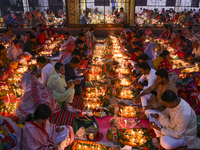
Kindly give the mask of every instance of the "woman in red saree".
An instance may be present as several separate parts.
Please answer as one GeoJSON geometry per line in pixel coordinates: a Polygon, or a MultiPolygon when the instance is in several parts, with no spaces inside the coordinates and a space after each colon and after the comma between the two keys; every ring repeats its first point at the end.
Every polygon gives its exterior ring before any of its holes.
{"type": "Polygon", "coordinates": [[[161,36],[162,39],[167,39],[170,33],[168,26],[166,26],[164,31],[161,36]]]}
{"type": "Polygon", "coordinates": [[[18,106],[19,107],[15,110],[15,114],[18,118],[19,116],[20,123],[22,120],[22,123],[29,114],[34,112],[38,105],[43,104],[47,104],[51,109],[53,114],[61,110],[58,104],[53,98],[50,92],[47,87],[41,84],[34,76],[29,73],[26,73],[22,78],[22,84],[21,82],[24,92],[21,101],[18,106]]]}
{"type": "Polygon", "coordinates": [[[50,25],[49,31],[49,35],[55,39],[56,39],[60,36],[55,32],[55,29],[53,25],[51,27],[50,25]]]}
{"type": "Polygon", "coordinates": [[[163,68],[169,71],[170,70],[172,69],[172,65],[169,60],[170,60],[170,55],[169,51],[165,50],[160,54],[160,56],[155,59],[154,64],[156,70],[158,70],[162,68],[163,68]]]}
{"type": "Polygon", "coordinates": [[[63,150],[73,142],[75,136],[73,130],[71,126],[57,126],[53,124],[51,124],[48,120],[51,115],[51,110],[49,106],[45,104],[40,104],[36,109],[34,113],[33,114],[29,114],[25,121],[27,121],[24,127],[23,128],[23,136],[22,149],[27,150],[63,150]]]}

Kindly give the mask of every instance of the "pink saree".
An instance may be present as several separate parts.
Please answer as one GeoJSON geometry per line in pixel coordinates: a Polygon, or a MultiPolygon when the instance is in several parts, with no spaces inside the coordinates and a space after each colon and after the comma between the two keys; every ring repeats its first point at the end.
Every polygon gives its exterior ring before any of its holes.
{"type": "Polygon", "coordinates": [[[46,122],[43,128],[38,125],[34,122],[30,121],[31,122],[27,122],[23,128],[23,137],[22,148],[25,150],[25,149],[30,150],[51,150],[52,146],[53,147],[55,148],[56,138],[56,126],[52,124],[49,123],[49,121],[46,122]]]}
{"type": "Polygon", "coordinates": [[[60,111],[60,108],[58,104],[53,98],[50,92],[47,87],[38,82],[38,81],[34,76],[29,73],[26,73],[22,78],[22,85],[24,92],[21,101],[18,106],[18,107],[15,111],[15,115],[21,119],[25,119],[30,113],[34,113],[34,112],[36,108],[39,104],[46,104],[51,108],[52,112],[52,114],[57,112],[60,111]]]}

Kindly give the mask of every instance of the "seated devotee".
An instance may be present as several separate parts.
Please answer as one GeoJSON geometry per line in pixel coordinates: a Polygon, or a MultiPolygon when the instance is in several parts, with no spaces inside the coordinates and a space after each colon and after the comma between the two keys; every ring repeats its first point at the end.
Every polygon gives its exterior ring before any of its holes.
{"type": "Polygon", "coordinates": [[[53,113],[60,111],[60,108],[56,101],[53,98],[49,90],[46,86],[41,84],[31,73],[27,73],[23,75],[21,83],[24,93],[19,104],[17,109],[15,110],[15,114],[19,119],[19,120],[22,124],[30,113],[34,113],[35,110],[39,104],[47,104],[51,109],[53,113]]]}
{"type": "Polygon", "coordinates": [[[175,53],[181,58],[187,59],[187,57],[191,55],[193,50],[193,46],[191,41],[188,39],[184,37],[186,36],[181,36],[180,41],[180,47],[182,48],[175,53]]]}
{"type": "Polygon", "coordinates": [[[88,12],[84,11],[82,15],[81,16],[80,20],[80,24],[88,24],[89,23],[88,16],[88,12]]]}
{"type": "Polygon", "coordinates": [[[162,40],[163,39],[167,39],[169,35],[170,31],[169,32],[169,27],[167,26],[165,26],[165,29],[161,35],[162,40]]]}
{"type": "Polygon", "coordinates": [[[64,34],[65,40],[67,40],[67,44],[68,43],[70,42],[75,43],[76,39],[76,38],[69,34],[69,32],[65,32],[65,36],[64,34]]]}
{"type": "Polygon", "coordinates": [[[12,32],[10,33],[11,32],[7,29],[5,30],[4,30],[2,35],[1,36],[1,42],[3,42],[11,40],[13,37],[14,39],[12,32]]]}
{"type": "Polygon", "coordinates": [[[37,64],[42,70],[40,79],[39,77],[38,80],[41,84],[46,85],[48,80],[51,73],[51,71],[53,67],[53,65],[49,63],[47,63],[47,61],[45,57],[42,56],[38,57],[37,58],[37,64]]]}
{"type": "Polygon", "coordinates": [[[20,41],[18,40],[14,40],[11,47],[8,49],[8,54],[7,55],[10,60],[16,60],[17,58],[21,58],[20,57],[23,53],[23,52],[20,46],[20,41]]]}
{"type": "Polygon", "coordinates": [[[96,38],[93,33],[94,32],[94,28],[90,28],[90,30],[86,32],[86,37],[89,43],[91,42],[92,43],[96,43],[96,38]]]}
{"type": "Polygon", "coordinates": [[[140,63],[144,62],[148,63],[148,64],[151,68],[155,69],[155,67],[152,60],[150,59],[149,58],[147,54],[144,53],[138,57],[138,59],[140,63]]]}
{"type": "Polygon", "coordinates": [[[133,41],[131,44],[131,45],[133,49],[138,48],[142,51],[144,51],[143,47],[140,45],[138,41],[133,41]]]}
{"type": "Polygon", "coordinates": [[[172,43],[173,43],[173,42],[176,38],[176,34],[174,33],[172,28],[170,28],[169,31],[170,31],[169,35],[167,39],[172,43]]]}
{"type": "Polygon", "coordinates": [[[156,71],[157,70],[161,68],[163,68],[169,71],[170,70],[172,69],[172,63],[171,65],[170,60],[171,56],[170,58],[170,52],[166,50],[164,50],[160,55],[160,56],[155,59],[153,63],[155,67],[156,71]]]}
{"type": "Polygon", "coordinates": [[[39,45],[44,45],[46,40],[49,40],[46,38],[46,34],[44,29],[41,29],[41,31],[39,35],[37,36],[36,40],[39,45]]]}
{"type": "Polygon", "coordinates": [[[49,33],[50,37],[58,38],[59,36],[55,31],[54,25],[51,25],[49,29],[49,33]]]}
{"type": "Polygon", "coordinates": [[[121,19],[120,23],[124,23],[124,25],[127,21],[127,16],[125,12],[124,13],[124,8],[122,6],[120,9],[120,14],[119,12],[120,16],[120,21],[121,19]]]}
{"type": "Polygon", "coordinates": [[[10,15],[12,14],[8,14],[5,22],[5,26],[8,27],[17,27],[18,25],[16,21],[17,20],[13,20],[15,19],[10,15]]]}
{"type": "Polygon", "coordinates": [[[83,88],[85,83],[84,83],[85,81],[84,80],[79,78],[78,80],[77,78],[74,70],[79,66],[80,62],[79,58],[75,57],[73,57],[70,62],[71,63],[66,64],[65,67],[65,78],[66,82],[67,82],[71,80],[75,80],[75,95],[81,95],[82,89],[83,88]]]}
{"type": "MultiPolygon", "coordinates": [[[[135,84],[135,88],[137,89],[141,89],[144,90],[148,88],[154,84],[156,80],[156,76],[155,72],[156,72],[154,69],[150,68],[150,66],[145,62],[143,62],[139,64],[139,68],[141,73],[142,73],[142,76],[139,78],[138,83],[135,84]],[[146,85],[145,81],[149,82],[146,85]]],[[[142,106],[146,106],[147,105],[146,101],[140,101],[142,102],[142,106]]],[[[146,96],[150,97],[151,95],[149,94],[146,96]]]]}
{"type": "Polygon", "coordinates": [[[4,66],[9,65],[10,61],[10,60],[7,56],[6,47],[5,49],[4,45],[0,44],[0,59],[2,62],[0,66],[4,66]]]}
{"type": "Polygon", "coordinates": [[[76,46],[79,42],[80,41],[84,41],[84,40],[86,37],[85,33],[79,33],[78,37],[75,42],[76,46]]]}
{"type": "Polygon", "coordinates": [[[192,26],[189,26],[187,30],[184,32],[186,37],[189,39],[192,39],[194,35],[194,31],[192,30],[192,26]]]}
{"type": "Polygon", "coordinates": [[[88,58],[87,54],[84,50],[83,47],[84,49],[84,41],[81,41],[81,39],[77,45],[74,50],[79,50],[81,53],[81,60],[86,59],[88,58]]]}
{"type": "Polygon", "coordinates": [[[57,62],[53,68],[50,76],[47,83],[47,87],[48,87],[52,95],[57,102],[61,103],[63,107],[66,107],[69,112],[78,113],[81,111],[79,109],[75,109],[70,105],[72,102],[74,98],[74,92],[75,94],[74,85],[76,82],[76,80],[69,80],[67,83],[65,80],[65,68],[63,64],[59,62],[57,62]]]}
{"type": "Polygon", "coordinates": [[[24,51],[28,52],[32,55],[34,55],[38,54],[39,50],[40,52],[41,47],[37,45],[39,44],[36,43],[35,37],[32,35],[31,34],[28,40],[27,40],[24,46],[23,52],[24,51]]]}
{"type": "Polygon", "coordinates": [[[171,90],[166,90],[161,96],[164,106],[167,107],[166,110],[161,113],[154,115],[156,116],[153,117],[158,118],[159,123],[151,122],[151,127],[157,131],[156,133],[160,140],[160,146],[165,149],[174,149],[182,147],[182,148],[185,147],[191,149],[199,149],[200,147],[200,140],[197,136],[197,122],[195,113],[186,101],[178,97],[177,96],[175,92],[171,90]]]}
{"type": "Polygon", "coordinates": [[[159,69],[155,74],[157,79],[155,83],[153,85],[146,89],[141,92],[135,99],[135,103],[139,101],[140,98],[141,100],[143,105],[142,105],[145,110],[152,109],[148,111],[145,111],[146,114],[150,113],[148,112],[154,113],[156,112],[165,110],[165,108],[162,102],[161,96],[165,91],[170,89],[171,90],[175,92],[177,96],[177,90],[174,84],[169,80],[169,76],[167,70],[165,69],[159,69]],[[157,94],[155,95],[150,92],[157,91],[157,94]]]}
{"type": "Polygon", "coordinates": [[[194,48],[193,49],[191,57],[190,55],[188,59],[189,60],[193,62],[197,62],[200,61],[200,46],[198,42],[195,42],[193,45],[194,48]]]}
{"type": "Polygon", "coordinates": [[[63,150],[72,143],[75,137],[74,134],[73,128],[70,126],[57,126],[49,122],[49,119],[52,113],[52,111],[48,105],[44,104],[40,104],[33,113],[28,115],[25,126],[23,128],[23,137],[22,135],[23,140],[22,145],[22,149],[33,150],[37,150],[41,149],[52,150],[56,149],[59,150],[63,150]]]}
{"type": "Polygon", "coordinates": [[[31,30],[32,35],[36,37],[38,36],[38,33],[37,28],[33,27],[31,30]]]}
{"type": "Polygon", "coordinates": [[[155,57],[155,52],[156,44],[155,43],[151,43],[145,48],[144,53],[148,55],[151,60],[154,61],[156,56],[155,57]]]}
{"type": "Polygon", "coordinates": [[[146,31],[145,29],[145,35],[150,36],[155,36],[151,33],[153,32],[151,30],[148,26],[146,31]]]}
{"type": "Polygon", "coordinates": [[[132,39],[131,34],[130,30],[129,32],[128,30],[125,36],[126,36],[126,40],[129,44],[130,43],[132,39]]]}
{"type": "Polygon", "coordinates": [[[77,50],[74,50],[71,55],[70,55],[64,59],[62,63],[65,65],[65,64],[70,63],[71,59],[74,57],[76,57],[80,59],[81,55],[81,51],[77,50]]]}
{"type": "Polygon", "coordinates": [[[131,44],[134,42],[138,43],[136,44],[139,45],[142,49],[143,47],[143,45],[141,41],[139,41],[139,38],[141,38],[137,35],[136,35],[132,37],[132,43],[131,44]]]}
{"type": "Polygon", "coordinates": [[[0,148],[3,150],[20,150],[21,148],[21,129],[9,118],[4,118],[4,117],[0,115],[0,136],[1,134],[0,141],[0,148]]]}

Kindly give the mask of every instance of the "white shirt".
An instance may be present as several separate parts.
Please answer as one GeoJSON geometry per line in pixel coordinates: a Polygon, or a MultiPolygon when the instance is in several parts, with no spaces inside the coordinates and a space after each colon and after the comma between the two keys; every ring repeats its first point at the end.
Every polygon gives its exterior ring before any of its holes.
{"type": "Polygon", "coordinates": [[[8,52],[7,57],[11,59],[12,60],[18,59],[16,58],[21,55],[23,53],[22,49],[18,47],[18,49],[13,43],[12,45],[8,50],[8,52]]]}
{"type": "Polygon", "coordinates": [[[197,132],[197,124],[196,117],[195,113],[189,105],[185,100],[181,99],[179,105],[174,108],[166,108],[166,114],[164,115],[167,115],[168,119],[165,124],[165,128],[161,128],[161,133],[164,137],[166,135],[171,137],[179,139],[182,138],[186,140],[188,142],[187,145],[190,148],[200,148],[195,146],[199,145],[198,146],[200,145],[200,139],[198,138],[196,138],[197,132]]]}
{"type": "Polygon", "coordinates": [[[49,77],[51,73],[51,71],[53,67],[53,65],[49,63],[47,64],[46,64],[42,70],[41,77],[38,79],[41,84],[46,85],[49,77]]]}
{"type": "Polygon", "coordinates": [[[156,71],[157,70],[151,69],[149,73],[150,74],[143,75],[140,77],[138,81],[140,82],[144,82],[142,81],[147,80],[148,81],[148,85],[146,86],[144,86],[143,90],[144,88],[144,90],[148,88],[154,84],[157,78],[156,77],[156,73],[155,75],[156,71]]]}
{"type": "Polygon", "coordinates": [[[96,40],[96,39],[93,34],[92,32],[88,31],[86,32],[86,36],[88,40],[88,42],[95,42],[96,40]]]}
{"type": "Polygon", "coordinates": [[[68,44],[70,42],[75,43],[76,39],[76,38],[71,35],[70,35],[67,42],[68,44]]]}
{"type": "Polygon", "coordinates": [[[192,54],[195,54],[195,58],[198,57],[200,57],[200,45],[198,48],[194,48],[192,52],[192,54]]]}

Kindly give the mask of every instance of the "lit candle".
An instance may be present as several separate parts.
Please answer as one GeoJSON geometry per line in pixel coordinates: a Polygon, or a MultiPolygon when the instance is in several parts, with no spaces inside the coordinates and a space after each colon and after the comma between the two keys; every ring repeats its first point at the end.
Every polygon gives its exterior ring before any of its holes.
{"type": "Polygon", "coordinates": [[[14,89],[15,96],[17,97],[16,90],[14,89]]]}
{"type": "Polygon", "coordinates": [[[8,103],[10,103],[10,98],[8,93],[7,95],[8,99],[8,103]]]}

